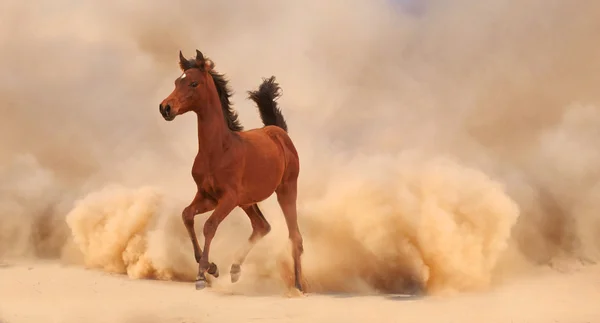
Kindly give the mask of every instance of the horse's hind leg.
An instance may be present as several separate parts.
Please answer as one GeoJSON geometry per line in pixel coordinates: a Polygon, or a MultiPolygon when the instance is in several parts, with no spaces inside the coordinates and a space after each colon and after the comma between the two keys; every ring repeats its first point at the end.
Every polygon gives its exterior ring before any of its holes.
{"type": "Polygon", "coordinates": [[[297,180],[283,183],[276,191],[278,202],[284,214],[289,233],[289,237],[292,244],[292,254],[294,266],[295,281],[295,286],[299,291],[303,292],[302,283],[301,285],[302,275],[301,256],[303,252],[303,239],[298,226],[297,217],[297,180]]]}
{"type": "Polygon", "coordinates": [[[242,208],[250,219],[253,231],[248,240],[242,248],[236,254],[230,271],[232,284],[238,281],[241,273],[241,266],[251,250],[258,241],[269,233],[271,229],[270,225],[256,204],[242,208]]]}

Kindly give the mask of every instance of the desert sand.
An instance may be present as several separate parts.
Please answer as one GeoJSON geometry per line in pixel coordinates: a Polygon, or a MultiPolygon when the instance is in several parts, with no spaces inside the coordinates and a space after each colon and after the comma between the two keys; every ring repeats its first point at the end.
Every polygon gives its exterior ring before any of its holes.
{"type": "Polygon", "coordinates": [[[182,283],[132,280],[120,275],[111,275],[85,269],[64,267],[55,263],[22,263],[3,266],[0,271],[0,310],[6,323],[69,322],[147,322],[151,323],[266,322],[427,322],[546,323],[600,322],[600,265],[588,266],[566,273],[552,271],[509,284],[492,291],[448,297],[415,298],[399,295],[377,296],[327,295],[309,294],[303,297],[290,298],[280,295],[250,297],[238,295],[231,295],[208,289],[196,291],[191,283],[182,283]]]}

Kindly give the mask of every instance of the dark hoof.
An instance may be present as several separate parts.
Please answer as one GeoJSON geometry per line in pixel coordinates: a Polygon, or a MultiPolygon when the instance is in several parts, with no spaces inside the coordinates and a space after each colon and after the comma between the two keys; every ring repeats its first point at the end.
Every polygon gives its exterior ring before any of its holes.
{"type": "Polygon", "coordinates": [[[241,275],[241,266],[236,264],[232,264],[230,272],[231,280],[232,283],[236,283],[239,279],[241,275]]]}
{"type": "Polygon", "coordinates": [[[211,287],[210,286],[209,282],[208,282],[204,272],[200,272],[197,277],[195,282],[195,286],[196,290],[201,290],[207,287],[211,287]]]}
{"type": "Polygon", "coordinates": [[[207,271],[209,274],[216,278],[220,277],[219,276],[219,271],[217,265],[213,263],[210,263],[209,267],[207,271]]]}
{"type": "Polygon", "coordinates": [[[205,280],[196,280],[195,285],[196,290],[201,290],[207,287],[209,287],[207,281],[205,280]]]}

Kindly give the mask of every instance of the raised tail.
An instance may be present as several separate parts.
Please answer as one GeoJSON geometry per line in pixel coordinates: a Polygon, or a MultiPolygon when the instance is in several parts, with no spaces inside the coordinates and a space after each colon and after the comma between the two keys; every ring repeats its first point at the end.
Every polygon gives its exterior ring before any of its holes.
{"type": "Polygon", "coordinates": [[[265,126],[272,125],[279,127],[288,132],[287,124],[283,116],[281,111],[278,107],[276,101],[281,94],[279,84],[275,82],[275,76],[272,76],[267,79],[263,79],[263,82],[256,91],[248,91],[249,98],[254,101],[257,105],[262,121],[265,126]]]}

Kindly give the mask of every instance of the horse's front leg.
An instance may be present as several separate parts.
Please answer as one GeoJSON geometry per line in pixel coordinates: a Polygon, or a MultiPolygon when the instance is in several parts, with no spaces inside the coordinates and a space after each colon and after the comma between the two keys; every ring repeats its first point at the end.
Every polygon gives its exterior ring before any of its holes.
{"type": "Polygon", "coordinates": [[[196,215],[208,212],[214,210],[217,204],[211,199],[203,197],[205,196],[199,191],[198,191],[192,202],[183,210],[182,215],[182,219],[187,231],[193,246],[194,254],[196,262],[200,263],[202,252],[198,242],[196,234],[194,228],[194,219],[196,215]]]}
{"type": "Polygon", "coordinates": [[[228,195],[224,195],[219,201],[214,211],[209,218],[205,221],[203,232],[205,241],[204,242],[204,249],[199,263],[198,276],[196,282],[196,289],[202,289],[207,285],[206,276],[205,277],[206,272],[218,278],[218,269],[216,265],[212,263],[209,263],[209,255],[211,243],[214,237],[219,224],[226,218],[237,205],[237,201],[234,196],[228,195]]]}

